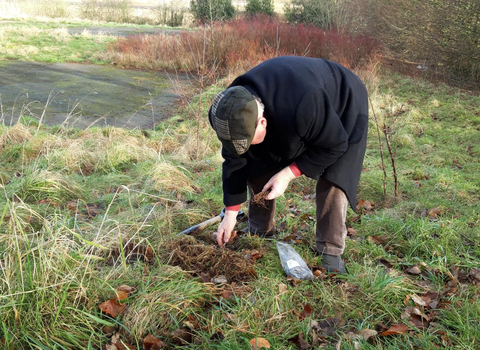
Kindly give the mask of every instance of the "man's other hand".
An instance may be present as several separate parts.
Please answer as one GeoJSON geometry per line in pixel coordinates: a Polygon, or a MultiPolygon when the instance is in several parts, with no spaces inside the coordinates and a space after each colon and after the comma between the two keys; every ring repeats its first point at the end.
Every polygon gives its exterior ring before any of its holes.
{"type": "Polygon", "coordinates": [[[237,217],[238,211],[234,211],[226,210],[225,215],[217,231],[217,241],[220,247],[229,242],[231,237],[231,234],[235,226],[237,217]]]}
{"type": "Polygon", "coordinates": [[[264,186],[262,191],[269,191],[269,192],[265,199],[272,200],[284,194],[284,193],[288,186],[290,181],[296,177],[290,168],[291,167],[286,167],[272,177],[264,186]]]}

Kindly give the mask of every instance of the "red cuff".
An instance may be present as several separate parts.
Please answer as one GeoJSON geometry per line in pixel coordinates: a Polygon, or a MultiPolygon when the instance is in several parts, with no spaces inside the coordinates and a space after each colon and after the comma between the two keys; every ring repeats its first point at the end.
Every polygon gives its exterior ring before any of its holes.
{"type": "Polygon", "coordinates": [[[303,174],[301,170],[298,167],[296,163],[297,162],[293,162],[293,163],[289,165],[289,167],[292,172],[295,176],[296,177],[298,177],[302,175],[303,174]]]}
{"type": "Polygon", "coordinates": [[[240,211],[240,209],[241,205],[239,204],[237,205],[231,206],[227,206],[225,209],[229,211],[238,211],[236,212],[240,211]]]}

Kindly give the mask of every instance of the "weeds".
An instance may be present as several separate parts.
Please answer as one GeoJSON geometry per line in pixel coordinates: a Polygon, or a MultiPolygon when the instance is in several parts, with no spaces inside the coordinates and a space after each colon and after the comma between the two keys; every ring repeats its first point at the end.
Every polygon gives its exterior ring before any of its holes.
{"type": "Polygon", "coordinates": [[[255,18],[243,18],[220,23],[215,23],[208,30],[192,32],[184,32],[178,36],[161,35],[153,36],[135,36],[124,38],[120,38],[110,46],[110,59],[120,66],[153,69],[163,68],[173,70],[183,70],[196,71],[198,68],[209,73],[213,67],[217,67],[221,74],[228,72],[246,70],[267,59],[281,55],[300,55],[312,57],[321,57],[339,62],[350,68],[360,66],[374,54],[377,46],[375,42],[366,37],[359,36],[353,37],[334,31],[327,31],[311,26],[298,25],[294,26],[280,22],[268,16],[264,17],[259,16],[255,18]],[[204,51],[204,61],[198,61],[191,53],[195,53],[196,57],[202,57],[204,51]]]}
{"type": "MultiPolygon", "coordinates": [[[[127,344],[141,344],[147,334],[153,334],[173,346],[186,341],[208,342],[220,348],[243,348],[253,337],[264,337],[279,350],[293,347],[289,340],[301,332],[308,343],[353,345],[346,334],[364,329],[377,330],[402,322],[409,324],[409,331],[398,338],[378,336],[378,344],[387,349],[398,349],[406,341],[427,347],[460,345],[469,350],[477,332],[475,326],[475,288],[467,275],[480,265],[478,252],[479,226],[476,145],[478,118],[477,97],[443,87],[420,83],[424,96],[418,96],[418,82],[406,78],[382,74],[371,97],[379,122],[387,119],[404,105],[389,135],[396,158],[401,199],[391,203],[381,190],[383,171],[375,128],[370,130],[367,154],[358,197],[376,204],[361,207],[358,214],[349,213],[350,236],[345,257],[351,274],[342,278],[317,277],[314,282],[291,285],[285,278],[273,246],[255,237],[240,237],[238,247],[250,246],[265,253],[255,264],[256,279],[216,286],[171,266],[170,256],[180,257],[190,246],[176,251],[171,239],[178,232],[218,213],[221,203],[219,144],[209,126],[202,124],[197,138],[197,119],[178,115],[146,132],[113,128],[78,130],[49,128],[43,125],[18,123],[11,127],[0,126],[2,150],[0,157],[0,247],[3,251],[0,274],[2,330],[5,348],[17,348],[19,338],[22,347],[40,346],[52,348],[58,343],[67,348],[83,348],[88,342],[99,347],[112,341],[115,333],[127,344]],[[416,306],[411,297],[429,291],[438,292],[439,304],[435,310],[417,308],[433,320],[425,334],[410,324],[405,313],[407,306],[416,306]],[[127,298],[125,311],[114,320],[101,314],[97,305],[112,298],[119,285],[135,286],[135,292],[127,298]],[[135,250],[137,246],[152,249],[147,262],[135,250]],[[412,266],[418,266],[420,275],[407,273],[412,266]],[[456,111],[455,118],[443,108],[456,111]],[[312,311],[304,316],[307,303],[312,311]],[[313,320],[328,328],[317,328],[313,320]],[[199,138],[202,152],[196,153],[199,138]]],[[[314,182],[300,177],[278,205],[277,223],[281,239],[296,234],[295,247],[310,266],[318,266],[318,260],[310,249],[315,225],[307,219],[314,213],[314,182]]],[[[195,261],[204,259],[206,252],[222,253],[206,241],[194,243],[203,250],[182,256],[195,261]]],[[[215,96],[219,86],[204,90],[204,98],[215,96]]],[[[191,108],[196,112],[200,100],[193,99],[191,108]]],[[[394,185],[387,183],[388,193],[393,193],[394,185]]],[[[202,102],[202,116],[209,105],[202,102]]]]}
{"type": "MultiPolygon", "coordinates": [[[[478,332],[479,239],[480,235],[478,161],[479,96],[442,86],[377,71],[374,62],[362,62],[359,74],[366,77],[378,125],[387,127],[401,198],[392,201],[387,194],[395,191],[396,183],[381,185],[385,169],[375,128],[370,128],[367,153],[359,190],[360,208],[348,214],[349,238],[344,256],[351,273],[343,277],[317,276],[313,282],[287,281],[273,245],[256,237],[240,237],[238,247],[254,248],[257,252],[239,250],[234,259],[254,258],[255,279],[238,278],[235,283],[214,283],[191,274],[198,264],[239,275],[247,271],[229,264],[229,252],[190,237],[190,245],[171,244],[174,234],[217,213],[222,206],[220,145],[206,118],[208,102],[222,87],[201,85],[201,97],[194,98],[177,115],[147,131],[106,128],[71,129],[67,126],[52,128],[26,117],[24,108],[19,122],[11,126],[0,125],[0,237],[0,342],[5,349],[100,348],[118,339],[139,349],[147,335],[153,334],[172,347],[186,346],[199,348],[246,349],[254,337],[266,338],[275,349],[293,349],[296,345],[291,339],[301,335],[309,345],[353,349],[359,346],[395,349],[411,347],[475,349],[478,332]],[[99,304],[111,299],[122,284],[135,290],[124,301],[125,310],[114,319],[100,312],[99,304]],[[404,325],[404,334],[384,335],[385,331],[396,324],[404,325]],[[362,329],[378,332],[369,342],[357,337],[362,329]],[[179,256],[192,264],[181,265],[190,272],[170,266],[179,256]],[[436,294],[435,300],[423,301],[424,293],[436,294]],[[204,259],[210,251],[214,260],[204,259]]],[[[280,239],[290,240],[311,268],[319,265],[314,251],[314,181],[301,177],[286,191],[284,200],[278,200],[277,222],[280,239]]],[[[211,72],[215,66],[240,68],[252,64],[242,52],[227,65],[208,57],[205,40],[215,39],[215,58],[222,57],[223,40],[215,30],[211,38],[207,27],[176,60],[192,60],[191,72],[211,72]]],[[[252,60],[282,49],[282,27],[265,24],[272,36],[261,55],[252,47],[252,60]]],[[[237,30],[251,43],[245,28],[237,30]]]]}

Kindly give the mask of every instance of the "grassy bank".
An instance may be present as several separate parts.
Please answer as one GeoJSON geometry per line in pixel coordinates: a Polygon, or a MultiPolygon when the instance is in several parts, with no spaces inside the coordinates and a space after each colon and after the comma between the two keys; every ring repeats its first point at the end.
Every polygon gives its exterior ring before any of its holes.
{"type": "MultiPolygon", "coordinates": [[[[2,252],[0,282],[0,340],[4,349],[85,349],[123,342],[137,348],[151,347],[151,335],[173,348],[184,346],[201,349],[247,349],[255,336],[266,339],[274,349],[296,349],[307,343],[316,347],[351,349],[476,348],[479,334],[480,306],[478,295],[480,259],[479,153],[480,97],[441,85],[437,86],[390,73],[360,72],[369,85],[372,111],[381,127],[385,120],[396,166],[400,193],[395,197],[389,156],[384,142],[384,167],[380,156],[377,130],[371,117],[368,149],[359,190],[360,210],[348,214],[349,235],[345,256],[350,274],[335,279],[318,271],[313,282],[296,283],[285,277],[273,242],[243,235],[224,250],[217,249],[208,237],[213,228],[196,240],[174,234],[217,214],[222,207],[219,143],[205,120],[207,106],[220,87],[211,87],[202,96],[200,119],[188,112],[198,110],[198,99],[153,131],[125,130],[112,128],[79,130],[43,127],[30,118],[12,127],[0,126],[0,248],[2,252]],[[222,274],[227,283],[214,284],[222,274]]],[[[279,204],[276,218],[281,238],[291,242],[315,272],[319,263],[314,253],[314,182],[303,177],[296,180],[279,204]]]]}
{"type": "Polygon", "coordinates": [[[55,25],[39,23],[5,23],[0,25],[0,59],[46,62],[52,63],[73,62],[103,64],[108,63],[100,57],[99,53],[106,51],[106,47],[107,43],[113,41],[116,37],[105,35],[93,35],[86,31],[80,34],[74,35],[68,34],[68,25],[60,24],[55,25]]]}

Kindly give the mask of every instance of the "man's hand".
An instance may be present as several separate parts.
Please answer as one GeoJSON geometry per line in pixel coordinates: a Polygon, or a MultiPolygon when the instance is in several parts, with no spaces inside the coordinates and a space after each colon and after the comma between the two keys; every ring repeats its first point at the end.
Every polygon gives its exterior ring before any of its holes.
{"type": "Polygon", "coordinates": [[[295,178],[295,176],[290,167],[286,167],[272,177],[265,185],[262,191],[266,191],[271,190],[265,198],[266,200],[272,200],[282,195],[283,195],[289,184],[289,182],[295,178]]]}
{"type": "Polygon", "coordinates": [[[230,240],[233,229],[235,227],[238,211],[234,211],[226,210],[225,215],[217,231],[217,241],[220,247],[229,242],[230,240]]]}

